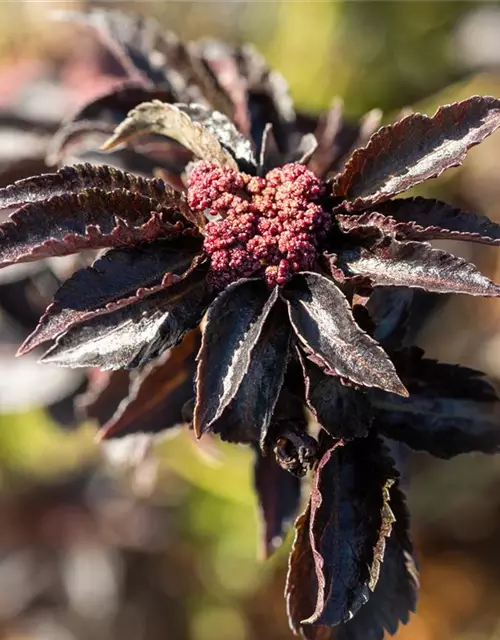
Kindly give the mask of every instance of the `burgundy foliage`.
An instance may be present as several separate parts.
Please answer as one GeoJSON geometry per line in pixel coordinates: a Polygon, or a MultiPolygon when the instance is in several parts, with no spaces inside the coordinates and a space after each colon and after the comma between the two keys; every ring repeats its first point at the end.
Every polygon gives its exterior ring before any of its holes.
{"type": "Polygon", "coordinates": [[[296,114],[283,81],[250,46],[235,48],[217,42],[185,45],[153,22],[111,11],[98,10],[68,17],[94,29],[124,72],[120,85],[83,107],[63,124],[52,153],[60,160],[88,153],[97,132],[100,148],[92,150],[92,164],[79,164],[17,182],[0,191],[0,207],[11,210],[11,219],[0,227],[0,267],[89,250],[96,260],[63,283],[21,352],[49,343],[42,360],[70,367],[97,367],[109,371],[89,389],[79,406],[101,426],[101,439],[141,432],[156,433],[186,422],[199,438],[209,432],[231,442],[250,444],[255,454],[255,486],[263,522],[263,548],[268,554],[282,541],[299,508],[302,476],[312,470],[313,486],[306,509],[296,522],[296,537],[290,558],[286,595],[291,628],[306,639],[381,640],[385,631],[393,634],[415,608],[418,583],[406,509],[397,469],[382,438],[391,438],[444,458],[471,451],[495,453],[500,447],[498,394],[479,372],[429,360],[408,343],[414,290],[500,297],[500,286],[483,276],[474,265],[428,243],[435,239],[454,239],[499,245],[500,227],[484,217],[427,198],[392,198],[462,162],[468,150],[500,127],[500,100],[477,96],[440,108],[433,117],[415,113],[381,129],[376,110],[357,124],[345,122],[339,102],[319,121],[296,114]]]}

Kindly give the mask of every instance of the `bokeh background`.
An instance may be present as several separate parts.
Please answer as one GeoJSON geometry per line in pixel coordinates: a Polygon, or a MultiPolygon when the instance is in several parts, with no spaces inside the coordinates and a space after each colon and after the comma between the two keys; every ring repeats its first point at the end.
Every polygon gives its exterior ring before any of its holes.
{"type": "MultiPolygon", "coordinates": [[[[251,482],[251,457],[246,450],[209,441],[197,444],[184,433],[152,445],[140,439],[98,448],[91,423],[74,427],[69,396],[83,390],[84,380],[77,373],[38,367],[34,359],[13,360],[14,347],[33,318],[22,314],[24,295],[33,303],[40,291],[48,291],[69,266],[58,264],[45,273],[25,273],[26,286],[13,282],[7,269],[0,281],[0,478],[0,637],[10,640],[282,640],[292,637],[286,624],[283,589],[289,543],[267,562],[259,559],[258,522],[251,482]]],[[[341,2],[228,0],[224,2],[100,2],[153,16],[186,39],[213,36],[235,43],[252,41],[287,79],[299,109],[318,113],[340,95],[350,116],[357,117],[378,106],[388,122],[405,107],[432,113],[439,104],[480,93],[500,96],[500,4],[492,2],[341,2]]],[[[406,640],[500,640],[500,457],[466,456],[445,463],[417,454],[409,460],[408,491],[415,537],[420,556],[422,588],[418,612],[396,637],[406,640]]],[[[68,25],[46,21],[53,9],[89,7],[91,2],[0,2],[0,180],[4,183],[18,177],[18,159],[38,172],[41,135],[33,136],[32,119],[42,119],[47,137],[67,113],[108,86],[92,38],[68,25]],[[25,130],[11,127],[11,113],[27,118],[25,130]]],[[[500,304],[496,301],[458,297],[436,301],[417,340],[434,357],[479,368],[500,383],[500,304]]],[[[464,166],[435,181],[425,193],[477,210],[500,222],[500,134],[473,150],[464,166]]],[[[467,248],[457,243],[450,249],[477,262],[487,274],[500,281],[500,255],[487,247],[467,248]]]]}

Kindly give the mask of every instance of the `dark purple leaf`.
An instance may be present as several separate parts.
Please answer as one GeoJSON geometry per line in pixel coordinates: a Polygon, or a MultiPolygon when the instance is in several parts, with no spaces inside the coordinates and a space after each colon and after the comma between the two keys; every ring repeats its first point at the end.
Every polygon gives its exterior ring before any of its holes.
{"type": "Polygon", "coordinates": [[[281,545],[298,509],[300,503],[301,483],[300,479],[284,470],[278,465],[272,454],[264,456],[257,449],[254,467],[254,485],[258,500],[262,532],[262,547],[264,556],[268,557],[281,545]]]}
{"type": "Polygon", "coordinates": [[[259,154],[264,129],[269,122],[272,126],[275,138],[280,152],[285,153],[290,150],[296,117],[286,83],[282,76],[275,71],[271,71],[262,55],[251,45],[246,44],[237,51],[237,61],[240,73],[246,82],[248,94],[248,110],[250,121],[250,133],[259,154]]]}
{"type": "Polygon", "coordinates": [[[54,13],[54,18],[62,21],[78,23],[96,30],[102,42],[123,68],[130,79],[141,82],[147,86],[152,85],[162,87],[171,88],[167,72],[163,64],[164,60],[157,55],[153,55],[161,39],[161,30],[159,25],[155,20],[137,15],[101,8],[96,8],[86,12],[61,10],[54,13]]]}
{"type": "Polygon", "coordinates": [[[284,379],[287,364],[290,338],[290,328],[284,305],[277,302],[271,310],[251,353],[250,363],[236,394],[227,406],[222,410],[222,414],[211,423],[210,430],[219,434],[223,440],[233,442],[264,442],[267,432],[284,379]]]}
{"type": "Polygon", "coordinates": [[[89,374],[89,384],[86,392],[82,394],[75,399],[75,404],[77,412],[82,419],[89,419],[96,420],[99,426],[103,425],[112,417],[121,401],[128,395],[130,380],[130,372],[125,370],[109,371],[102,371],[94,368],[89,374]]]}
{"type": "Polygon", "coordinates": [[[413,547],[409,534],[409,517],[403,494],[396,483],[390,489],[390,506],[395,518],[390,535],[387,540],[383,561],[378,582],[370,599],[357,613],[352,620],[338,626],[335,630],[334,640],[383,640],[385,631],[392,635],[396,633],[400,622],[405,624],[409,621],[410,613],[415,611],[419,584],[418,573],[413,556],[413,547]]]}
{"type": "Polygon", "coordinates": [[[206,270],[199,268],[183,280],[158,293],[146,296],[137,302],[110,313],[101,315],[74,327],[58,338],[56,344],[43,356],[42,361],[71,367],[94,366],[104,369],[134,368],[142,366],[179,342],[188,331],[196,327],[212,298],[212,293],[206,282],[206,270]]]}
{"type": "Polygon", "coordinates": [[[305,272],[295,276],[291,282],[284,288],[283,293],[288,302],[290,319],[293,327],[305,350],[326,369],[359,384],[366,386],[376,386],[391,392],[406,395],[406,390],[400,381],[390,360],[381,347],[355,324],[347,299],[332,281],[316,273],[305,272]]]}
{"type": "Polygon", "coordinates": [[[163,89],[143,86],[145,84],[134,82],[126,82],[113,88],[104,94],[94,98],[79,108],[65,124],[69,122],[90,121],[98,121],[116,125],[124,119],[129,111],[141,103],[157,99],[163,102],[172,102],[176,101],[175,96],[170,92],[163,89]]]}
{"type": "Polygon", "coordinates": [[[51,197],[46,202],[25,205],[14,213],[9,221],[0,226],[0,268],[14,263],[35,261],[45,257],[68,255],[82,250],[135,245],[141,242],[154,240],[160,237],[172,237],[180,235],[186,226],[185,219],[175,211],[175,200],[181,200],[178,194],[171,199],[171,208],[163,207],[153,200],[135,193],[119,190],[106,192],[99,189],[88,189],[82,193],[51,197]]]}
{"type": "Polygon", "coordinates": [[[261,335],[267,318],[277,299],[277,287],[270,293],[263,282],[254,279],[237,281],[225,289],[212,304],[208,312],[198,359],[196,390],[197,397],[193,421],[194,430],[198,437],[210,429],[236,395],[250,367],[253,353],[261,335]]]}
{"type": "Polygon", "coordinates": [[[248,137],[250,130],[249,118],[247,108],[247,88],[245,80],[241,75],[237,63],[235,49],[226,43],[211,39],[196,43],[194,53],[201,57],[206,65],[210,68],[217,81],[219,88],[218,95],[222,86],[226,96],[221,102],[219,96],[215,102],[211,96],[215,93],[211,90],[209,96],[205,90],[205,95],[212,106],[231,117],[241,132],[248,137]],[[230,110],[223,104],[228,97],[230,101],[230,110]],[[215,106],[220,102],[220,106],[215,106]]]}
{"type": "Polygon", "coordinates": [[[462,163],[469,148],[479,143],[500,126],[500,101],[490,97],[474,96],[465,100],[440,107],[432,118],[418,113],[412,114],[393,124],[380,129],[371,138],[366,147],[355,151],[343,171],[335,180],[333,191],[335,196],[342,196],[351,201],[347,206],[353,211],[375,205],[428,179],[437,177],[448,168],[458,166],[462,163]]]}
{"type": "Polygon", "coordinates": [[[317,366],[303,357],[303,362],[306,391],[306,402],[318,423],[333,437],[337,439],[349,440],[366,435],[371,423],[371,412],[368,398],[363,391],[344,385],[338,376],[327,375],[317,366]]]}
{"type": "Polygon", "coordinates": [[[357,123],[346,121],[343,116],[343,104],[341,100],[335,99],[327,113],[320,118],[314,133],[318,141],[318,148],[311,158],[308,168],[320,177],[325,178],[330,172],[339,170],[344,160],[352,150],[364,145],[380,125],[381,115],[380,110],[376,109],[369,112],[357,123]]]}
{"type": "Polygon", "coordinates": [[[18,207],[28,203],[41,203],[54,196],[70,196],[85,192],[90,188],[95,188],[107,191],[118,190],[122,189],[131,192],[156,200],[156,204],[162,204],[166,206],[176,206],[184,208],[178,196],[160,179],[147,179],[128,173],[123,172],[105,165],[97,166],[89,164],[78,164],[64,167],[54,173],[45,174],[21,180],[0,190],[0,208],[18,207]]]}
{"type": "MultiPolygon", "coordinates": [[[[47,148],[46,157],[47,163],[55,166],[63,164],[72,164],[74,158],[80,162],[84,159],[88,161],[88,154],[93,152],[97,155],[99,152],[94,151],[100,148],[113,132],[113,125],[101,122],[96,122],[88,120],[81,120],[75,122],[71,121],[63,125],[52,138],[47,148]]],[[[99,165],[106,165],[109,167],[115,167],[109,154],[106,154],[106,158],[101,161],[99,165]]],[[[100,156],[105,156],[101,152],[100,156]]]]}
{"type": "Polygon", "coordinates": [[[348,277],[354,276],[361,279],[372,286],[398,286],[413,287],[436,293],[459,293],[487,297],[499,297],[500,287],[481,274],[474,265],[445,251],[433,248],[428,243],[414,242],[402,242],[386,239],[384,242],[371,248],[346,250],[339,252],[337,266],[341,267],[348,277]]]}
{"type": "Polygon", "coordinates": [[[318,588],[313,555],[309,539],[310,521],[310,507],[309,503],[304,513],[300,515],[295,524],[295,537],[288,564],[288,570],[285,589],[285,594],[289,624],[294,633],[308,639],[314,640],[315,628],[309,625],[302,626],[302,621],[308,618],[315,609],[318,588]],[[306,632],[311,631],[311,636],[306,632]]]}
{"type": "Polygon", "coordinates": [[[386,348],[391,347],[395,348],[400,347],[407,335],[410,321],[410,313],[414,300],[415,291],[407,288],[395,288],[378,288],[372,292],[366,305],[366,307],[374,323],[375,327],[373,337],[386,348]]]}
{"type": "Polygon", "coordinates": [[[317,468],[310,499],[310,539],[318,584],[317,601],[314,611],[303,623],[330,626],[349,621],[368,600],[378,581],[381,564],[383,560],[386,540],[391,532],[394,516],[390,507],[390,489],[397,475],[392,463],[380,441],[374,437],[359,439],[344,446],[334,446],[326,451],[317,468]]]}
{"type": "Polygon", "coordinates": [[[358,215],[338,215],[336,219],[342,231],[356,233],[364,227],[374,227],[399,240],[415,240],[419,241],[449,239],[476,242],[500,246],[500,225],[491,221],[487,217],[459,209],[440,201],[417,197],[418,198],[398,199],[380,204],[376,211],[368,212],[358,215]]]}
{"type": "Polygon", "coordinates": [[[479,372],[463,367],[418,358],[413,358],[406,372],[401,365],[402,375],[410,392],[409,398],[404,400],[381,393],[373,393],[371,401],[376,410],[376,427],[389,437],[405,443],[413,449],[426,451],[437,457],[446,458],[473,451],[496,454],[500,449],[500,400],[491,384],[479,372]]]}
{"type": "Polygon", "coordinates": [[[192,332],[185,336],[181,344],[166,351],[156,360],[145,366],[131,382],[129,394],[121,403],[114,414],[104,425],[98,435],[101,440],[124,436],[138,432],[155,433],[174,427],[183,421],[181,413],[184,405],[193,395],[193,380],[195,369],[195,355],[199,344],[198,333],[192,332]]]}
{"type": "Polygon", "coordinates": [[[313,134],[309,133],[302,136],[299,140],[296,147],[289,153],[285,159],[285,162],[290,163],[296,162],[302,164],[307,164],[315,152],[318,146],[318,142],[313,134]]]}
{"type": "MultiPolygon", "coordinates": [[[[187,58],[189,59],[190,67],[189,79],[196,85],[204,101],[210,105],[214,111],[215,110],[228,117],[234,122],[234,106],[231,98],[225,87],[216,64],[215,67],[206,56],[210,46],[214,42],[208,41],[199,42],[189,43],[186,47],[187,58]]],[[[196,102],[196,100],[190,100],[190,102],[196,102]]]]}
{"type": "Polygon", "coordinates": [[[151,292],[151,288],[159,290],[168,286],[180,278],[188,269],[192,262],[197,243],[188,238],[181,238],[173,242],[159,240],[133,248],[113,249],[97,260],[88,268],[79,270],[60,287],[35,330],[27,339],[20,349],[19,353],[26,353],[42,343],[53,339],[76,324],[135,302],[151,292]]]}

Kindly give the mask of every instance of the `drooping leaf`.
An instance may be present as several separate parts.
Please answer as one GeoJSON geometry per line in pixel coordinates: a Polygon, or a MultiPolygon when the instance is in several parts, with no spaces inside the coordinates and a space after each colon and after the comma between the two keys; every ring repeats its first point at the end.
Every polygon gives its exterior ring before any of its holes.
{"type": "Polygon", "coordinates": [[[200,342],[196,332],[191,332],[185,336],[181,344],[168,350],[157,359],[144,367],[132,381],[128,396],[121,402],[113,416],[104,425],[98,435],[101,440],[124,436],[138,432],[157,433],[171,428],[183,422],[181,413],[184,405],[193,395],[193,379],[195,371],[195,355],[200,342]]]}
{"type": "Polygon", "coordinates": [[[392,524],[391,535],[387,538],[385,552],[378,582],[368,602],[362,606],[353,619],[338,626],[335,630],[334,640],[383,640],[386,631],[393,636],[396,632],[400,623],[407,624],[411,612],[415,611],[419,584],[418,573],[413,556],[413,547],[409,534],[409,517],[403,494],[396,483],[389,489],[390,499],[390,507],[396,521],[392,524]]]}
{"type": "Polygon", "coordinates": [[[386,394],[373,392],[371,402],[376,411],[375,423],[377,428],[389,437],[405,443],[413,449],[426,451],[437,457],[446,458],[473,451],[496,454],[500,449],[500,399],[492,386],[481,373],[467,368],[424,359],[417,353],[416,357],[411,355],[407,364],[401,363],[401,374],[410,392],[409,398],[400,400],[386,394]]]}
{"type": "Polygon", "coordinates": [[[213,112],[198,105],[174,105],[163,103],[159,101],[152,101],[140,105],[129,113],[128,117],[116,129],[114,134],[105,144],[103,149],[108,150],[121,143],[141,133],[155,133],[167,136],[177,141],[192,152],[197,158],[228,166],[237,170],[237,165],[229,150],[234,152],[235,157],[247,160],[246,155],[251,152],[246,141],[225,116],[217,112],[213,112]]]}
{"type": "Polygon", "coordinates": [[[342,196],[349,201],[347,207],[353,211],[375,205],[428,179],[437,177],[448,168],[458,166],[462,163],[469,148],[479,143],[500,126],[500,101],[490,97],[474,96],[465,100],[440,107],[432,118],[419,113],[412,114],[393,124],[382,128],[374,134],[365,147],[355,151],[343,171],[335,180],[333,191],[335,196],[342,196]]]}
{"type": "Polygon", "coordinates": [[[41,203],[54,196],[70,196],[85,192],[91,188],[99,189],[105,191],[124,190],[157,200],[156,204],[162,204],[166,206],[176,206],[180,209],[186,208],[179,196],[174,192],[159,179],[148,179],[124,172],[105,165],[97,166],[86,163],[63,167],[55,173],[39,175],[21,180],[0,190],[0,208],[18,207],[28,203],[41,203]]]}
{"type": "Polygon", "coordinates": [[[190,276],[160,292],[149,295],[135,303],[112,312],[98,316],[74,327],[58,338],[55,345],[42,357],[42,362],[53,362],[61,366],[76,367],[99,367],[105,370],[124,368],[137,368],[158,357],[169,348],[178,344],[186,333],[197,326],[212,298],[212,293],[206,282],[206,270],[202,267],[193,272],[190,276]]]}
{"type": "Polygon", "coordinates": [[[295,537],[291,553],[289,557],[285,591],[286,604],[289,624],[293,632],[301,637],[314,640],[314,628],[310,625],[302,626],[302,621],[308,618],[314,610],[316,603],[318,587],[313,556],[309,538],[310,522],[310,505],[308,504],[304,513],[299,516],[295,523],[295,537]],[[308,635],[308,631],[312,631],[312,635],[308,635]]]}
{"type": "Polygon", "coordinates": [[[24,205],[13,214],[10,220],[0,226],[0,268],[14,263],[35,261],[45,257],[69,255],[83,250],[133,245],[146,241],[152,241],[160,237],[172,237],[180,235],[187,225],[186,221],[175,209],[175,201],[181,199],[179,194],[171,198],[172,207],[166,208],[149,198],[138,194],[122,190],[105,191],[91,188],[79,193],[53,197],[43,202],[24,205]]]}
{"type": "Polygon", "coordinates": [[[212,304],[208,312],[198,359],[198,366],[196,380],[196,403],[193,421],[194,430],[199,438],[203,432],[210,430],[211,425],[221,416],[224,410],[235,397],[242,382],[249,370],[254,350],[262,333],[265,322],[277,299],[277,287],[270,293],[263,282],[254,279],[237,281],[225,289],[212,304]]]}
{"type": "Polygon", "coordinates": [[[287,533],[299,507],[301,483],[300,479],[284,470],[278,465],[272,454],[265,456],[261,454],[260,450],[256,450],[254,466],[254,486],[258,500],[262,533],[262,550],[265,557],[270,556],[282,543],[287,533]]]}
{"type": "Polygon", "coordinates": [[[101,8],[95,8],[86,12],[61,10],[53,13],[53,18],[59,21],[79,23],[96,31],[102,42],[123,68],[127,76],[132,80],[141,81],[145,84],[170,89],[170,84],[167,71],[163,64],[163,60],[154,55],[161,31],[159,25],[155,20],[135,14],[101,8]]]}
{"type": "Polygon", "coordinates": [[[136,302],[150,292],[152,287],[158,290],[167,286],[186,273],[193,259],[197,243],[188,238],[180,238],[174,243],[161,240],[131,248],[113,249],[97,260],[88,268],[79,270],[60,287],[35,330],[26,340],[18,353],[26,353],[42,343],[53,339],[73,326],[97,316],[136,302]]]}
{"type": "Polygon", "coordinates": [[[419,197],[414,198],[398,199],[380,204],[375,211],[368,212],[358,215],[338,215],[336,219],[342,231],[354,233],[364,227],[374,227],[399,240],[415,240],[419,241],[447,239],[468,241],[500,246],[500,225],[491,221],[487,217],[457,208],[440,201],[419,197]]]}
{"type": "Polygon", "coordinates": [[[400,381],[390,360],[381,347],[356,325],[346,298],[332,281],[321,275],[309,271],[296,275],[284,289],[283,294],[287,301],[291,323],[301,343],[308,353],[326,369],[359,384],[366,386],[376,386],[391,392],[406,395],[406,390],[400,381]]]}
{"type": "Polygon", "coordinates": [[[368,399],[363,391],[342,384],[340,377],[325,374],[319,367],[307,359],[302,357],[306,387],[306,402],[318,423],[333,437],[337,439],[349,440],[366,435],[371,423],[370,405],[368,399]]]}
{"type": "Polygon", "coordinates": [[[291,330],[286,315],[286,310],[282,303],[277,302],[270,311],[251,353],[250,363],[237,391],[230,403],[223,409],[218,419],[214,419],[209,430],[219,434],[224,441],[244,443],[243,442],[264,442],[284,380],[287,363],[291,330]]]}
{"type": "Polygon", "coordinates": [[[487,297],[499,297],[500,287],[488,278],[482,275],[474,265],[445,251],[432,248],[430,244],[419,242],[402,242],[386,239],[384,242],[369,249],[365,248],[347,249],[338,253],[338,264],[348,276],[360,277],[372,286],[398,286],[413,287],[436,293],[459,293],[487,297]]]}
{"type": "Polygon", "coordinates": [[[383,562],[386,539],[391,533],[394,516],[390,507],[390,489],[397,477],[397,473],[381,442],[375,437],[358,439],[344,446],[333,446],[327,449],[317,467],[310,499],[310,539],[318,584],[317,599],[315,609],[303,623],[330,626],[349,621],[368,600],[378,581],[381,563],[383,562]]]}

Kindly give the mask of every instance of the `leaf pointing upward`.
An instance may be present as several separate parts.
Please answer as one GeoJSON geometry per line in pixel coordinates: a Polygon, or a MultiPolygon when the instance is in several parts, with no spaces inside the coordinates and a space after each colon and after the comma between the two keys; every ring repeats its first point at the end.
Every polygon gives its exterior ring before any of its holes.
{"type": "Polygon", "coordinates": [[[237,170],[236,162],[229,152],[224,149],[215,134],[202,124],[195,121],[182,109],[182,105],[172,105],[155,100],[140,105],[130,112],[127,118],[115,130],[115,134],[102,146],[103,150],[109,150],[135,136],[144,133],[155,133],[167,136],[177,141],[192,152],[198,158],[215,162],[221,165],[227,165],[237,170]]]}
{"type": "Polygon", "coordinates": [[[432,118],[419,113],[412,114],[393,124],[382,128],[372,136],[366,147],[356,150],[334,184],[334,195],[342,196],[349,200],[349,209],[354,211],[382,202],[401,192],[405,191],[428,179],[437,177],[447,169],[461,165],[469,148],[479,143],[500,126],[500,101],[492,97],[474,96],[465,100],[440,107],[432,118]]]}

